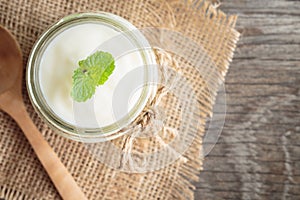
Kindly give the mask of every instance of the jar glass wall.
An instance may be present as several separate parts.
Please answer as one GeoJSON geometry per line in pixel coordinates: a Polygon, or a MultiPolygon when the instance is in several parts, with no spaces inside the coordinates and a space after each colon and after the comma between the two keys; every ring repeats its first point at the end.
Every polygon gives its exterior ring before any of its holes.
{"type": "MultiPolygon", "coordinates": [[[[148,102],[152,99],[156,91],[156,84],[158,77],[158,70],[156,66],[155,56],[147,40],[139,30],[126,20],[118,16],[108,13],[101,12],[97,13],[82,13],[70,15],[65,17],[53,25],[43,33],[34,46],[30,55],[27,66],[26,83],[30,99],[35,109],[43,120],[49,124],[56,132],[66,137],[77,141],[88,142],[102,142],[116,138],[126,133],[125,131],[121,131],[134,121],[144,108],[148,102]],[[53,41],[56,38],[65,31],[78,25],[91,23],[101,24],[113,29],[121,34],[125,34],[131,44],[141,56],[142,60],[142,66],[144,73],[144,79],[145,83],[142,88],[141,94],[137,102],[128,112],[125,116],[113,123],[105,126],[91,128],[91,127],[78,126],[68,122],[55,112],[48,103],[42,91],[40,80],[40,73],[42,60],[46,50],[53,41]]],[[[54,87],[60,87],[58,85],[54,87]]]]}

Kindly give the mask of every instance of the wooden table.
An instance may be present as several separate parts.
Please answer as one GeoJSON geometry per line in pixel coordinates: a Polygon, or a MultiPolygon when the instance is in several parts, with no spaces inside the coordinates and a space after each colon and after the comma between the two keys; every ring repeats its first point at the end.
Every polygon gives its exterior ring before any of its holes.
{"type": "Polygon", "coordinates": [[[200,181],[197,185],[196,199],[293,199],[300,199],[300,0],[223,0],[220,8],[226,13],[239,15],[237,28],[242,34],[232,63],[226,81],[227,107],[227,113],[225,125],[217,144],[212,151],[206,158],[203,171],[200,176],[200,181]]]}

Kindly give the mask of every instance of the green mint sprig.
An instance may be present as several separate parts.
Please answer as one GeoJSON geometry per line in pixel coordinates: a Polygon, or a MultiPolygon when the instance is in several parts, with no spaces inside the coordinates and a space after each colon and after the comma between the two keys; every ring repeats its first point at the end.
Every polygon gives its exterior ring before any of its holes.
{"type": "Polygon", "coordinates": [[[74,100],[78,102],[83,102],[91,98],[94,94],[97,86],[103,85],[108,79],[114,70],[115,66],[115,62],[113,57],[110,53],[101,51],[96,51],[95,53],[89,56],[84,60],[79,61],[79,66],[74,72],[72,77],[73,81],[71,95],[74,100]]]}

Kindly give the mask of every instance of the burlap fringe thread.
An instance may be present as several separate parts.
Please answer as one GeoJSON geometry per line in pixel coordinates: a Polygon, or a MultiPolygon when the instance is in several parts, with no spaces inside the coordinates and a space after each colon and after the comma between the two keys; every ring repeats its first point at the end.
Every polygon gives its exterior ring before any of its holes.
{"type": "MultiPolygon", "coordinates": [[[[195,182],[199,181],[199,176],[200,172],[203,168],[202,167],[203,158],[196,159],[191,155],[199,155],[199,151],[198,147],[202,145],[202,137],[200,141],[196,139],[189,149],[190,154],[185,154],[187,161],[182,159],[182,166],[176,181],[174,181],[174,186],[170,194],[171,195],[169,199],[181,199],[179,200],[193,199],[196,188],[194,184],[195,182]]],[[[237,16],[235,15],[227,16],[225,13],[217,9],[220,5],[220,2],[212,3],[205,0],[188,1],[186,2],[187,6],[193,15],[189,15],[192,17],[199,15],[203,13],[205,18],[208,18],[217,22],[226,24],[232,29],[236,26],[237,16]]],[[[228,70],[230,62],[232,61],[233,53],[235,49],[239,36],[239,32],[236,32],[236,40],[231,43],[230,49],[232,49],[232,53],[226,56],[227,59],[224,65],[225,68],[222,74],[225,76],[228,70]]],[[[170,25],[169,23],[169,27],[173,27],[176,26],[176,22],[175,17],[172,17],[174,14],[170,7],[170,15],[173,23],[170,25]]],[[[208,112],[208,116],[212,116],[212,111],[208,112]]],[[[203,130],[199,130],[204,132],[204,128],[202,126],[203,130]]],[[[198,19],[193,19],[196,21],[198,19]]],[[[165,4],[168,6],[168,3],[165,4]]]]}

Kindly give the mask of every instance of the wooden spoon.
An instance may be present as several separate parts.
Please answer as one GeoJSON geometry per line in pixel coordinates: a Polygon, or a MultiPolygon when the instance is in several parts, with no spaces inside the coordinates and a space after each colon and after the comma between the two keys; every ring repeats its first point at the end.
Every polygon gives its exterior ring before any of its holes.
{"type": "Polygon", "coordinates": [[[7,30],[0,26],[0,108],[11,116],[18,124],[23,131],[28,140],[35,152],[37,156],[47,172],[62,198],[66,200],[83,200],[87,199],[70,174],[53,150],[45,140],[32,121],[27,112],[22,97],[22,70],[23,72],[22,56],[20,48],[17,42],[11,34],[7,30]]]}

